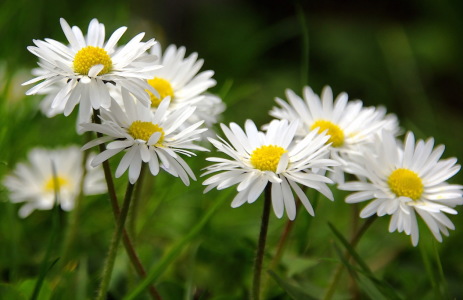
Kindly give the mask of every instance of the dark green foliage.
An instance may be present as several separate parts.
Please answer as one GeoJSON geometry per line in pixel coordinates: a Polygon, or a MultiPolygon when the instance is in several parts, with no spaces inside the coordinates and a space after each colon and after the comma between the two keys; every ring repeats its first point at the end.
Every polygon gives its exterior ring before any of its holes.
{"type": "MultiPolygon", "coordinates": [[[[85,143],[85,137],[75,134],[75,111],[70,117],[58,116],[49,120],[38,110],[39,96],[25,96],[21,83],[31,78],[30,70],[36,66],[36,57],[25,49],[36,39],[50,38],[66,42],[58,21],[62,16],[72,25],[78,25],[85,31],[90,19],[95,17],[105,24],[108,35],[120,26],[129,26],[123,42],[141,31],[146,31],[145,41],[153,36],[164,45],[172,43],[186,46],[187,53],[197,52],[205,61],[202,70],[214,69],[217,86],[210,91],[221,95],[227,106],[222,121],[243,124],[246,119],[252,119],[260,126],[270,121],[269,111],[274,104],[274,96],[284,98],[285,89],[290,88],[300,95],[303,85],[309,84],[317,94],[328,83],[336,95],[345,90],[351,99],[362,99],[366,106],[380,105],[397,114],[404,131],[413,130],[418,138],[434,137],[437,144],[446,144],[445,158],[455,156],[461,160],[463,149],[462,86],[463,10],[459,1],[338,1],[269,1],[113,1],[109,3],[85,0],[77,2],[50,0],[32,1],[6,0],[0,3],[0,177],[11,171],[17,162],[24,161],[28,151],[37,146],[51,147],[85,143]]],[[[302,209],[298,214],[282,260],[266,279],[268,299],[310,299],[323,297],[338,264],[342,262],[349,271],[343,274],[334,299],[352,298],[352,277],[359,288],[356,292],[359,299],[434,299],[438,296],[456,298],[463,296],[461,253],[463,246],[463,220],[461,215],[450,216],[457,229],[436,246],[427,226],[420,226],[420,247],[412,248],[408,235],[397,233],[388,233],[388,218],[378,218],[353,250],[344,242],[358,223],[358,207],[343,203],[345,193],[335,191],[336,202],[319,199],[314,219],[302,209]],[[345,250],[355,255],[352,261],[342,260],[345,250]]],[[[246,299],[249,292],[262,200],[234,209],[229,207],[235,191],[212,191],[203,195],[200,174],[209,153],[186,159],[199,179],[188,187],[165,172],[155,178],[147,178],[133,227],[135,245],[144,266],[165,299],[205,299],[221,300],[246,299]]],[[[38,299],[89,299],[95,295],[114,224],[111,208],[106,195],[88,197],[83,200],[75,242],[65,260],[59,260],[45,272],[40,268],[46,257],[48,266],[61,255],[62,240],[58,239],[55,247],[47,247],[53,228],[53,211],[36,211],[24,220],[17,216],[19,205],[10,203],[7,192],[0,186],[0,299],[30,299],[38,279],[44,278],[38,299]]],[[[108,299],[120,299],[134,292],[141,283],[121,246],[119,250],[108,299]]],[[[265,265],[270,263],[286,221],[271,215],[265,265]]],[[[71,213],[60,212],[60,224],[56,235],[64,238],[71,213]]],[[[121,199],[127,179],[126,174],[115,182],[121,199]]],[[[463,183],[463,176],[460,171],[450,182],[463,183]]],[[[150,299],[145,291],[134,299],[150,299]]],[[[110,163],[115,171],[116,159],[110,163]]]]}

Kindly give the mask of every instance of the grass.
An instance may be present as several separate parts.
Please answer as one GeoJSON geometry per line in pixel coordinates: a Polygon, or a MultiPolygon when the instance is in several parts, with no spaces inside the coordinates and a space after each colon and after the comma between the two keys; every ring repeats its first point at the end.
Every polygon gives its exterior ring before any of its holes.
{"type": "MultiPolygon", "coordinates": [[[[0,49],[0,176],[5,176],[35,146],[55,147],[72,144],[83,145],[86,137],[77,135],[74,130],[75,114],[48,119],[38,111],[39,96],[25,96],[20,84],[30,78],[29,72],[35,65],[35,57],[26,50],[32,39],[50,37],[63,42],[64,37],[59,26],[59,16],[84,28],[91,18],[96,17],[107,26],[109,32],[124,24],[129,27],[128,37],[142,30],[166,44],[186,45],[188,54],[196,50],[205,61],[204,70],[213,69],[218,83],[211,91],[221,96],[227,105],[222,121],[242,123],[249,118],[261,125],[271,120],[268,112],[274,104],[274,97],[284,97],[284,90],[289,87],[299,94],[302,88],[301,79],[319,93],[325,84],[331,85],[335,94],[346,91],[350,99],[361,98],[367,106],[382,105],[398,115],[403,131],[412,130],[420,138],[434,137],[437,144],[446,144],[445,156],[461,158],[463,121],[460,88],[463,83],[459,51],[463,44],[457,29],[462,27],[460,4],[451,2],[395,4],[400,7],[381,6],[377,11],[366,0],[355,6],[303,5],[281,4],[280,10],[269,10],[262,5],[238,1],[221,5],[203,2],[168,9],[168,2],[155,4],[139,1],[132,6],[116,0],[111,7],[87,1],[71,5],[61,1],[35,1],[24,11],[20,11],[22,1],[4,1],[0,8],[0,35],[6,46],[0,49]]],[[[229,207],[234,191],[202,193],[201,179],[187,187],[165,172],[154,178],[146,178],[136,217],[131,221],[133,241],[148,275],[147,281],[140,280],[130,265],[123,248],[119,249],[110,286],[110,299],[149,299],[144,288],[148,281],[154,283],[164,299],[247,299],[249,292],[263,200],[234,209],[229,207]]],[[[460,215],[451,216],[456,228],[441,244],[436,242],[424,224],[420,224],[420,246],[413,248],[407,235],[387,232],[388,219],[378,218],[357,245],[355,264],[341,255],[354,250],[345,247],[342,237],[349,239],[358,221],[354,216],[360,208],[343,203],[346,193],[334,190],[336,201],[319,200],[314,219],[304,211],[299,212],[280,262],[268,275],[267,299],[318,299],[324,296],[339,263],[346,267],[332,299],[388,297],[390,288],[398,298],[443,299],[460,297],[463,293],[460,280],[463,276],[459,250],[463,247],[463,220],[460,215]]],[[[36,211],[25,220],[17,217],[18,205],[10,203],[7,191],[0,187],[0,299],[30,299],[38,280],[44,279],[37,299],[86,299],[95,297],[114,224],[110,203],[105,195],[85,197],[80,204],[79,221],[73,246],[64,260],[60,259],[60,250],[72,213],[60,212],[56,247],[49,249],[48,243],[53,225],[54,211],[36,211]],[[43,266],[45,260],[56,263],[45,273],[43,266]]],[[[287,221],[271,215],[264,264],[271,261],[287,221]]],[[[206,165],[206,153],[187,160],[197,176],[206,165]]],[[[115,182],[120,200],[127,180],[126,175],[115,182]]],[[[450,182],[462,182],[462,174],[457,174],[450,182]]],[[[117,160],[111,163],[115,171],[117,160]]]]}

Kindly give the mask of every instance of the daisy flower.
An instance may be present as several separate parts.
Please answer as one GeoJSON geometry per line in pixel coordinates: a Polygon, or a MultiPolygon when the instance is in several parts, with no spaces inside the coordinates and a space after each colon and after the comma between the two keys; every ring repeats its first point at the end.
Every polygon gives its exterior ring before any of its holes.
{"type": "MultiPolygon", "coordinates": [[[[10,198],[12,202],[17,203],[22,202],[26,203],[19,209],[19,215],[23,218],[29,216],[34,209],[43,210],[47,210],[52,209],[55,203],[55,191],[58,191],[58,198],[60,207],[67,212],[74,207],[76,197],[79,195],[83,173],[83,155],[79,148],[75,146],[53,150],[37,148],[30,151],[28,155],[28,163],[19,163],[15,168],[11,174],[6,176],[3,181],[3,185],[10,191],[10,198]]],[[[87,173],[84,179],[83,190],[83,195],[92,195],[106,192],[106,186],[102,170],[98,168],[91,167],[87,159],[86,167],[87,173]]]]}
{"type": "Polygon", "coordinates": [[[134,184],[139,177],[142,163],[147,163],[152,174],[157,175],[161,167],[174,176],[181,178],[185,185],[189,185],[189,177],[196,179],[191,169],[187,164],[177,153],[189,156],[196,155],[189,150],[209,151],[207,149],[194,144],[193,141],[198,140],[201,133],[207,130],[198,128],[203,122],[202,120],[181,131],[176,130],[194,113],[195,107],[185,107],[170,114],[166,113],[171,99],[166,97],[155,112],[147,108],[135,99],[127,90],[122,89],[122,95],[125,111],[113,100],[110,111],[102,110],[101,118],[102,124],[87,123],[82,125],[84,131],[95,131],[105,135],[86,144],[82,149],[86,149],[107,142],[106,150],[96,156],[92,162],[93,167],[122,151],[126,151],[114,175],[119,178],[128,168],[130,182],[134,184]]]}
{"type": "MultiPolygon", "coordinates": [[[[331,144],[331,157],[341,163],[344,168],[348,165],[348,154],[352,152],[358,152],[357,147],[372,140],[373,135],[380,130],[388,130],[394,133],[398,133],[398,125],[397,118],[393,115],[386,115],[385,108],[363,107],[363,102],[359,100],[353,101],[348,101],[348,95],[344,92],[339,94],[334,101],[331,87],[327,86],[322,91],[321,98],[313,92],[310,87],[303,88],[303,99],[297,95],[291,90],[285,90],[288,102],[276,97],[276,102],[282,107],[275,107],[270,111],[270,115],[278,119],[299,120],[300,125],[297,132],[298,137],[303,137],[314,129],[317,129],[321,132],[326,131],[330,137],[329,141],[331,144]]],[[[342,168],[336,168],[333,176],[336,182],[344,182],[342,168]]]]}
{"type": "Polygon", "coordinates": [[[147,55],[146,51],[155,44],[154,38],[146,42],[141,42],[145,33],[140,33],[124,46],[116,47],[117,43],[127,28],[123,27],[117,29],[105,44],[105,26],[94,18],[90,23],[86,37],[76,25],[71,28],[65,20],[61,18],[60,24],[69,43],[69,47],[53,39],[33,40],[35,46],[29,46],[28,50],[39,58],[38,64],[41,69],[37,77],[22,84],[26,85],[40,82],[25,93],[29,95],[36,94],[47,88],[55,85],[59,87],[51,104],[51,110],[58,108],[63,110],[67,117],[79,102],[79,119],[81,123],[89,121],[92,109],[109,108],[111,102],[107,84],[123,87],[128,90],[149,107],[150,100],[145,91],[147,89],[156,92],[146,82],[160,66],[155,63],[156,59],[153,55],[147,55]]]}
{"type": "Polygon", "coordinates": [[[285,120],[273,120],[269,125],[266,133],[258,131],[255,124],[250,120],[246,120],[244,132],[236,123],[231,123],[229,127],[221,124],[222,129],[229,142],[219,137],[220,140],[208,139],[220,151],[231,157],[230,159],[211,157],[206,160],[216,163],[206,168],[203,176],[219,172],[204,181],[202,185],[207,185],[204,193],[214,188],[220,190],[236,184],[238,193],[231,203],[231,207],[240,207],[244,202],[253,203],[258,198],[268,184],[271,184],[271,192],[272,204],[275,215],[280,219],[283,215],[285,210],[290,220],[294,220],[296,213],[295,201],[293,191],[295,192],[308,212],[314,216],[314,211],[307,197],[298,184],[316,189],[328,198],[333,201],[332,193],[326,184],[332,182],[329,178],[315,173],[314,169],[325,171],[331,167],[339,164],[333,160],[326,158],[329,150],[327,143],[329,136],[312,131],[306,137],[296,144],[293,141],[298,125],[297,121],[289,122],[285,120]]]}
{"type": "Polygon", "coordinates": [[[446,181],[460,170],[460,165],[456,164],[456,158],[440,159],[445,147],[441,145],[434,148],[434,140],[431,138],[426,141],[420,140],[416,142],[413,133],[409,132],[406,136],[404,146],[400,146],[391,133],[385,131],[376,136],[373,151],[365,152],[363,156],[356,158],[359,165],[357,174],[366,180],[350,182],[340,185],[339,189],[356,192],[346,198],[346,203],[356,203],[371,200],[365,208],[361,211],[360,216],[366,218],[375,214],[379,216],[391,215],[389,227],[390,233],[396,230],[411,235],[412,244],[416,246],[419,239],[417,220],[417,214],[423,219],[437,240],[442,241],[441,233],[449,235],[448,229],[454,229],[454,225],[444,213],[457,214],[453,207],[463,204],[462,191],[463,186],[459,185],[449,184],[446,181]]]}
{"type": "MultiPolygon", "coordinates": [[[[178,48],[174,45],[169,45],[163,54],[160,46],[158,42],[151,49],[151,54],[159,58],[158,63],[164,66],[163,68],[156,70],[154,76],[147,81],[160,95],[154,95],[149,92],[152,107],[155,109],[165,97],[170,96],[171,100],[171,106],[168,110],[174,110],[179,107],[187,105],[193,105],[198,108],[192,116],[193,119],[196,114],[209,114],[209,121],[206,125],[217,122],[217,115],[224,111],[224,105],[219,97],[206,94],[207,89],[216,85],[216,81],[212,77],[215,73],[210,70],[199,72],[204,62],[202,59],[198,59],[198,54],[195,52],[185,57],[186,50],[184,46],[178,48]]],[[[193,120],[188,120],[190,124],[196,122],[193,120]]]]}

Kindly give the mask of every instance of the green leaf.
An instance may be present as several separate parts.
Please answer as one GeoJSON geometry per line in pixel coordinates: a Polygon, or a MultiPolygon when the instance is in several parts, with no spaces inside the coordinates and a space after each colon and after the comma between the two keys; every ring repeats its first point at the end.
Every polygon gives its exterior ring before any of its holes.
{"type": "Polygon", "coordinates": [[[138,296],[164,272],[166,271],[169,266],[181,253],[187,244],[189,242],[196,236],[207,223],[221,204],[225,198],[229,195],[231,189],[229,189],[228,192],[223,192],[221,199],[217,199],[215,202],[203,216],[201,220],[192,228],[190,232],[186,234],[183,238],[175,243],[165,254],[159,263],[151,270],[147,276],[129,295],[124,298],[126,300],[133,299],[137,299],[138,296]]]}
{"type": "Polygon", "coordinates": [[[295,300],[312,300],[317,299],[309,294],[301,288],[294,285],[288,282],[280,277],[274,272],[270,270],[268,272],[273,279],[279,284],[281,288],[285,290],[288,295],[295,300]]]}
{"type": "MultiPolygon", "coordinates": [[[[25,294],[26,295],[31,295],[37,285],[39,278],[36,278],[32,279],[28,279],[21,282],[17,285],[18,290],[25,294]]],[[[52,294],[52,290],[48,281],[44,279],[41,283],[41,287],[40,292],[36,297],[38,297],[34,299],[41,300],[46,300],[50,299],[52,294]]],[[[7,299],[9,298],[4,298],[7,299]]]]}
{"type": "Polygon", "coordinates": [[[365,263],[350,244],[334,226],[330,223],[327,223],[334,234],[346,249],[351,257],[357,262],[364,272],[372,276],[373,276],[373,274],[366,263],[365,263]]]}
{"type": "Polygon", "coordinates": [[[55,202],[52,212],[52,226],[46,251],[45,256],[41,264],[39,274],[33,291],[31,296],[31,300],[39,299],[40,291],[46,275],[51,268],[56,264],[59,259],[58,257],[50,263],[50,257],[52,252],[55,247],[55,241],[58,235],[60,229],[59,224],[59,196],[59,185],[57,183],[56,167],[52,162],[52,169],[53,177],[55,181],[55,202]]]}
{"type": "Polygon", "coordinates": [[[26,300],[26,298],[24,295],[24,294],[17,290],[17,288],[9,284],[0,283],[0,297],[1,295],[2,299],[17,300],[26,300]]]}
{"type": "Polygon", "coordinates": [[[362,273],[358,273],[357,282],[359,285],[362,291],[363,291],[368,295],[370,299],[381,300],[387,300],[391,298],[386,297],[377,287],[375,283],[367,276],[363,275],[362,273]]]}
{"type": "Polygon", "coordinates": [[[294,277],[292,276],[300,273],[318,264],[319,264],[320,260],[316,259],[303,257],[299,257],[288,255],[287,255],[282,258],[281,264],[286,268],[287,272],[287,277],[294,277]]]}
{"type": "Polygon", "coordinates": [[[346,249],[348,253],[360,267],[360,269],[353,266],[349,261],[349,257],[342,253],[339,248],[335,245],[335,249],[341,261],[348,270],[353,278],[357,281],[362,290],[372,298],[370,299],[402,299],[392,287],[387,282],[377,279],[366,263],[361,258],[360,256],[350,244],[334,226],[330,222],[329,224],[330,228],[346,249]]]}

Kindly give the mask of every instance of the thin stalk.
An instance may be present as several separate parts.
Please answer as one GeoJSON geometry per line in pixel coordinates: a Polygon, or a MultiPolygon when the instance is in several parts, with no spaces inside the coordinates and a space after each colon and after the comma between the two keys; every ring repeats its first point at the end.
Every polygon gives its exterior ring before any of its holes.
{"type": "MultiPolygon", "coordinates": [[[[109,196],[116,219],[119,214],[119,206],[116,193],[111,171],[110,166],[108,160],[106,160],[102,163],[109,196]]],[[[99,110],[94,110],[94,115],[93,119],[94,123],[99,124],[101,124],[100,115],[99,110]]],[[[104,144],[100,144],[99,149],[100,153],[106,150],[106,148],[104,144]]],[[[97,132],[97,137],[100,138],[103,136],[101,133],[97,132]]]]}
{"type": "MultiPolygon", "coordinates": [[[[70,248],[71,250],[77,235],[77,231],[79,227],[79,223],[80,211],[82,206],[82,202],[84,194],[83,192],[84,188],[85,177],[87,176],[87,169],[86,164],[89,156],[90,150],[83,151],[82,166],[83,170],[79,185],[79,193],[76,198],[75,205],[74,209],[72,211],[69,222],[66,234],[61,253],[62,260],[65,265],[68,259],[70,248]]],[[[90,133],[86,133],[86,140],[90,142],[91,138],[90,133]]]]}
{"type": "Polygon", "coordinates": [[[143,187],[146,171],[146,165],[143,163],[140,171],[140,175],[137,181],[137,185],[135,189],[129,214],[127,222],[127,230],[129,234],[132,239],[132,243],[135,244],[136,242],[136,220],[137,220],[140,207],[140,202],[142,198],[143,187]]]}
{"type": "Polygon", "coordinates": [[[32,294],[30,299],[34,300],[38,299],[42,285],[48,272],[55,264],[60,258],[55,259],[52,263],[49,262],[50,258],[59,230],[59,219],[60,187],[58,182],[58,178],[55,165],[52,160],[51,164],[54,186],[54,205],[52,211],[52,227],[45,255],[40,267],[40,271],[32,294]]]}
{"type": "Polygon", "coordinates": [[[445,276],[438,249],[435,240],[432,241],[434,253],[435,256],[436,268],[438,272],[439,282],[439,291],[441,292],[441,296],[445,299],[450,299],[451,297],[450,298],[447,282],[445,276]]]}
{"type": "Polygon", "coordinates": [[[212,217],[218,208],[223,204],[223,200],[229,196],[230,192],[224,191],[219,199],[215,199],[215,203],[204,213],[202,217],[190,231],[180,239],[175,242],[164,254],[156,266],[150,270],[150,272],[146,278],[128,295],[123,298],[123,300],[132,300],[139,299],[141,294],[150,284],[158,279],[163,273],[167,271],[172,262],[180,255],[185,246],[195,238],[201,231],[212,217]]]}
{"type": "MultiPolygon", "coordinates": [[[[332,278],[331,282],[323,299],[328,300],[332,298],[339,282],[344,269],[344,265],[340,263],[337,267],[332,278]]],[[[366,231],[377,218],[378,217],[374,216],[367,219],[366,220],[356,233],[353,234],[349,243],[353,249],[357,245],[360,239],[366,231]]],[[[347,262],[352,258],[348,251],[345,251],[344,256],[347,262]]]]}
{"type": "MultiPolygon", "coordinates": [[[[271,265],[271,269],[274,269],[279,263],[282,257],[287,244],[288,239],[291,233],[295,223],[295,220],[292,221],[288,219],[285,225],[285,227],[279,241],[278,240],[277,249],[275,255],[270,265],[271,265]]],[[[296,204],[297,213],[299,210],[300,204],[299,200],[296,204]]]]}
{"type": "Polygon", "coordinates": [[[118,247],[121,239],[130,204],[130,201],[132,197],[134,185],[129,183],[127,187],[126,193],[124,199],[121,211],[117,220],[116,229],[114,232],[110,246],[109,252],[104,267],[102,279],[96,300],[101,300],[106,299],[106,295],[109,285],[115,261],[118,247]]]}
{"type": "MultiPolygon", "coordinates": [[[[269,265],[269,270],[275,270],[280,262],[287,244],[288,239],[293,229],[296,220],[292,221],[288,219],[286,223],[281,236],[277,244],[275,254],[272,259],[269,265]]],[[[265,300],[266,293],[268,289],[270,274],[264,274],[261,290],[261,295],[265,300]]],[[[296,215],[299,211],[300,202],[296,202],[296,215]]]]}
{"type": "Polygon", "coordinates": [[[271,185],[272,184],[268,183],[265,189],[265,193],[261,224],[256,256],[255,260],[253,281],[252,288],[252,300],[260,300],[260,288],[262,268],[263,258],[265,250],[266,241],[269,221],[271,202],[271,185]]]}
{"type": "MultiPolygon", "coordinates": [[[[139,177],[136,185],[127,218],[125,230],[130,238],[127,242],[131,243],[133,248],[135,248],[136,239],[137,239],[136,225],[136,221],[138,217],[138,212],[140,207],[141,195],[143,189],[144,183],[144,176],[146,169],[146,165],[142,164],[139,177]]],[[[135,280],[138,275],[133,273],[135,272],[131,272],[127,274],[128,278],[128,286],[132,287],[136,281],[135,280]]]]}
{"type": "MultiPolygon", "coordinates": [[[[107,160],[102,163],[109,196],[111,205],[115,220],[117,220],[120,214],[120,210],[118,202],[111,170],[108,160],[107,160]]],[[[127,254],[130,260],[132,265],[135,269],[141,279],[145,279],[147,275],[145,270],[137,254],[129,236],[127,232],[124,227],[123,232],[123,243],[127,254]]],[[[156,289],[153,285],[149,286],[149,291],[153,299],[162,300],[162,298],[156,289]]],[[[101,121],[99,117],[99,110],[94,110],[94,122],[97,124],[101,124],[101,121]]],[[[105,151],[105,145],[100,143],[99,148],[100,153],[105,151]]],[[[102,137],[102,134],[97,132],[97,137],[102,137]]]]}
{"type": "MultiPolygon", "coordinates": [[[[290,235],[294,227],[297,217],[294,221],[287,220],[284,230],[277,245],[277,249],[270,265],[272,269],[276,268],[280,261],[286,248],[287,242],[290,235]]],[[[313,209],[316,210],[319,200],[321,193],[315,190],[311,190],[315,193],[311,197],[313,200],[313,209]]],[[[296,200],[296,213],[297,215],[300,209],[301,203],[299,197],[297,202],[296,200]]],[[[306,230],[307,231],[309,230],[311,221],[313,219],[309,219],[309,223],[306,230]]],[[[307,187],[303,185],[302,189],[305,193],[307,187]]]]}

